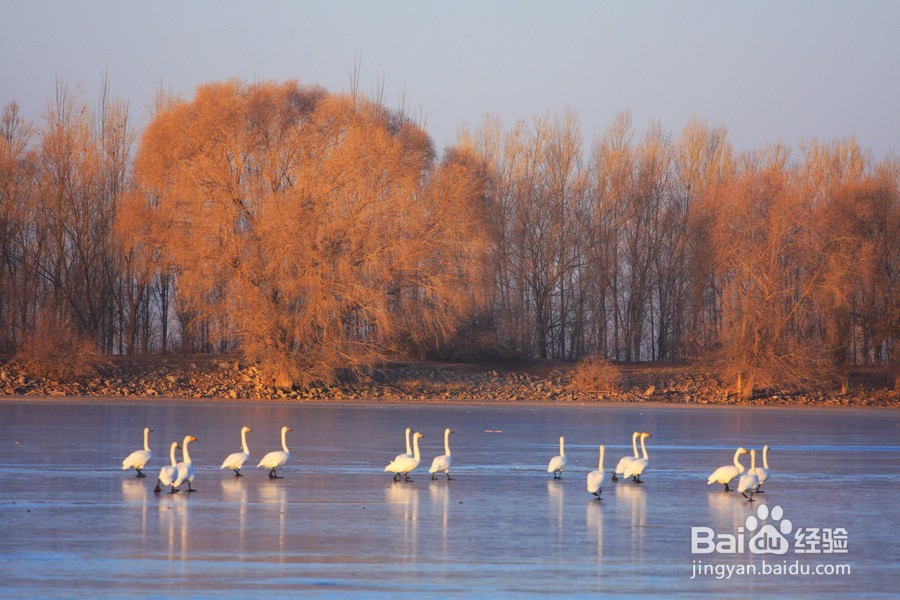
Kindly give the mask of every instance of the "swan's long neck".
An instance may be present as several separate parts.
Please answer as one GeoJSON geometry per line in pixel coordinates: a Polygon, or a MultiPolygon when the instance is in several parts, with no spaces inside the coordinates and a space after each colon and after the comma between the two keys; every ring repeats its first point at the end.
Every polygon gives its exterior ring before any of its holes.
{"type": "Polygon", "coordinates": [[[604,463],[605,449],[604,445],[600,445],[599,456],[599,461],[598,470],[602,472],[604,471],[604,463]]]}
{"type": "Polygon", "coordinates": [[[418,435],[414,435],[413,438],[413,454],[415,459],[418,460],[420,459],[420,454],[418,441],[419,437],[418,435]]]}
{"type": "Polygon", "coordinates": [[[641,435],[641,446],[643,459],[648,460],[648,456],[647,451],[645,445],[645,437],[641,435]]]}
{"type": "Polygon", "coordinates": [[[740,472],[743,472],[744,468],[742,464],[740,463],[739,458],[741,453],[740,450],[737,450],[734,455],[733,461],[735,466],[737,467],[740,472]]]}
{"type": "Polygon", "coordinates": [[[633,432],[633,456],[635,459],[639,458],[639,455],[637,447],[637,440],[639,436],[639,432],[635,432],[634,434],[633,432]]]}
{"type": "Polygon", "coordinates": [[[183,442],[183,462],[187,463],[191,463],[191,460],[188,447],[191,438],[186,438],[183,442]]]}
{"type": "Polygon", "coordinates": [[[560,437],[560,456],[565,456],[564,449],[564,437],[560,437]]]}
{"type": "Polygon", "coordinates": [[[144,450],[149,452],[150,451],[149,442],[149,435],[150,431],[149,428],[145,428],[144,431],[144,450]]]}
{"type": "Polygon", "coordinates": [[[406,453],[407,455],[412,454],[412,451],[410,443],[410,438],[411,430],[410,428],[406,428],[405,434],[406,448],[406,453]]]}
{"type": "Polygon", "coordinates": [[[177,465],[176,450],[178,446],[177,442],[173,442],[171,446],[170,454],[171,464],[173,467],[177,465]]]}
{"type": "Polygon", "coordinates": [[[750,453],[751,457],[751,473],[754,473],[756,468],[755,459],[755,449],[751,449],[750,453]]]}
{"type": "Polygon", "coordinates": [[[449,438],[451,431],[450,429],[446,429],[445,432],[445,455],[451,455],[449,444],[449,438]]]}
{"type": "Polygon", "coordinates": [[[763,449],[763,465],[766,470],[768,470],[769,469],[767,461],[767,455],[768,447],[766,444],[763,449]]]}
{"type": "Polygon", "coordinates": [[[242,429],[241,434],[242,443],[243,451],[245,454],[249,454],[249,451],[247,443],[246,436],[247,431],[244,429],[242,429]]]}
{"type": "Polygon", "coordinates": [[[287,429],[283,428],[281,437],[282,439],[282,446],[283,450],[286,454],[290,454],[290,452],[287,446],[286,441],[286,437],[287,429]]]}

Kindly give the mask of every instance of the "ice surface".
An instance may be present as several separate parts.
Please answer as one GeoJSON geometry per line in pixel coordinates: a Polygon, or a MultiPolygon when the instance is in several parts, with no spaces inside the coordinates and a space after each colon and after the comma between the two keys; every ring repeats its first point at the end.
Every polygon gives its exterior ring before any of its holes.
{"type": "Polygon", "coordinates": [[[893,595],[897,584],[900,511],[897,507],[900,412],[889,410],[849,410],[639,406],[345,405],[90,401],[74,402],[4,400],[0,405],[0,597],[170,596],[275,597],[310,591],[328,595],[376,596],[561,594],[766,596],[893,595]],[[704,526],[734,534],[759,504],[780,505],[796,527],[847,528],[850,548],[846,554],[777,558],[852,565],[850,576],[691,577],[693,561],[760,564],[760,556],[715,557],[691,555],[691,526],[704,526]],[[770,479],[754,504],[705,481],[714,468],[730,463],[736,446],[760,448],[769,443],[770,479]],[[168,444],[190,433],[199,439],[189,447],[197,472],[193,494],[153,494],[157,473],[168,461],[168,444]],[[649,431],[650,466],[642,484],[609,481],[609,471],[628,453],[633,430],[649,431]],[[404,449],[403,430],[408,426],[424,433],[421,464],[410,483],[393,483],[383,466],[404,449]],[[280,426],[294,427],[287,439],[292,457],[274,482],[255,466],[264,453],[280,448],[280,426]],[[143,427],[150,426],[153,456],[143,480],[121,470],[121,459],[141,445],[143,427]],[[443,453],[443,428],[452,427],[453,481],[430,481],[427,469],[433,457],[443,453]],[[241,479],[218,467],[226,455],[240,449],[240,426],[249,425],[250,458],[241,479]],[[596,468],[599,443],[606,444],[606,477],[600,502],[585,491],[586,472],[596,468]],[[547,461],[558,452],[558,436],[565,435],[568,466],[559,482],[546,472],[547,461]]]}

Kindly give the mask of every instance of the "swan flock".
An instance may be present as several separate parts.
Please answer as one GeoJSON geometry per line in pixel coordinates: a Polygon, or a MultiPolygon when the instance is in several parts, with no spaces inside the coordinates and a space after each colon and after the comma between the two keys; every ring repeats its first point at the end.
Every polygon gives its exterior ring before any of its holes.
{"type": "MultiPolygon", "coordinates": [[[[719,467],[708,476],[706,485],[723,484],[725,493],[731,491],[729,484],[739,478],[736,490],[751,503],[754,495],[764,493],[760,488],[770,477],[768,454],[769,446],[765,445],[761,451],[763,466],[756,466],[756,450],[740,447],[735,450],[731,464],[719,467]],[[740,459],[743,454],[751,454],[751,465],[747,473],[740,459]]],[[[188,493],[196,491],[192,485],[197,472],[190,457],[189,443],[199,441],[192,435],[186,435],[181,442],[173,441],[170,446],[170,463],[160,469],[154,493],[160,493],[165,486],[171,494],[178,493],[182,485],[186,484],[188,493]],[[182,450],[182,461],[177,461],[176,451],[182,450]]],[[[620,478],[642,485],[641,476],[648,470],[650,462],[645,440],[653,436],[647,432],[634,431],[632,435],[632,454],[621,457],[611,472],[610,480],[616,483],[620,478]],[[637,452],[639,440],[641,452],[637,452]]],[[[393,473],[393,482],[413,482],[409,475],[422,463],[419,442],[425,435],[406,427],[404,436],[405,452],[397,455],[384,467],[384,472],[393,473]]],[[[256,467],[268,469],[269,479],[283,479],[276,471],[289,461],[291,454],[287,444],[287,433],[294,429],[284,425],[281,429],[281,450],[272,451],[264,455],[256,467]]],[[[150,428],[143,428],[143,448],[130,453],[122,462],[122,470],[134,469],[138,478],[146,477],[143,470],[153,457],[149,442],[150,428]]],[[[234,472],[235,477],[242,477],[241,469],[251,457],[246,434],[253,431],[248,425],[240,429],[241,451],[232,453],[225,458],[220,467],[234,472]]],[[[448,427],[444,431],[444,454],[435,456],[428,471],[433,481],[442,472],[448,481],[455,479],[450,474],[452,460],[449,439],[454,430],[448,427]]],[[[604,468],[605,446],[600,444],[598,468],[587,473],[586,491],[600,500],[605,477],[604,468]]],[[[551,458],[546,470],[559,481],[568,462],[565,450],[565,436],[559,436],[559,454],[551,458]]]]}

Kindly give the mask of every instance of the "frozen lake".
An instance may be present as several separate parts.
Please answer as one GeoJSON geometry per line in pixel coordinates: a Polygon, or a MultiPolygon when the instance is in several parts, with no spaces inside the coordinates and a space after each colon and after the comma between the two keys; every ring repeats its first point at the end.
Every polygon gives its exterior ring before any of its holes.
{"type": "Polygon", "coordinates": [[[3,400],[0,404],[0,597],[162,596],[271,597],[305,594],[368,596],[596,595],[834,596],[895,597],[900,569],[900,460],[900,411],[641,406],[353,405],[98,401],[72,402],[3,400]],[[737,536],[761,505],[782,507],[793,551],[787,554],[692,554],[692,526],[737,536]],[[768,443],[771,478],[754,504],[705,481],[718,466],[730,464],[736,446],[760,449],[768,443]],[[153,494],[159,468],[168,463],[168,445],[190,433],[199,439],[189,447],[197,472],[194,494],[153,494]],[[650,466],[642,484],[609,481],[608,473],[621,456],[628,454],[633,430],[649,431],[650,466]],[[422,432],[422,464],[409,483],[394,483],[382,467],[402,450],[406,426],[422,432]],[[291,459],[274,482],[255,466],[264,453],[280,448],[280,426],[294,427],[288,437],[291,459]],[[143,480],[121,470],[121,459],[141,445],[143,426],[151,427],[152,460],[143,480]],[[427,471],[433,457],[443,453],[443,428],[452,427],[453,481],[430,481],[427,471]],[[243,479],[217,468],[227,454],[239,450],[241,425],[249,425],[250,458],[243,479]],[[797,531],[845,529],[846,553],[795,539],[797,531]],[[585,492],[585,473],[596,468],[599,443],[605,443],[607,476],[601,502],[585,492]],[[725,569],[762,568],[768,566],[835,570],[849,564],[850,574],[725,574],[725,569]],[[545,470],[564,434],[569,465],[558,482],[545,470]]]}

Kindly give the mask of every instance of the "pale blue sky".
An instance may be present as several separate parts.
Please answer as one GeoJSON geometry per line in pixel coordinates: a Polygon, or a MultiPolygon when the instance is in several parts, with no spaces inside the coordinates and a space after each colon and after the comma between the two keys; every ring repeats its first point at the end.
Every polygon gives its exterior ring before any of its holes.
{"type": "Polygon", "coordinates": [[[393,2],[197,1],[172,2],[0,0],[0,105],[15,99],[29,118],[39,119],[54,91],[57,78],[81,87],[92,102],[97,97],[102,73],[107,72],[113,96],[129,101],[132,114],[141,125],[158,85],[190,98],[199,83],[230,78],[289,80],[316,83],[334,91],[347,91],[354,63],[361,64],[361,88],[369,93],[382,81],[386,103],[397,108],[404,89],[407,107],[422,115],[438,149],[452,143],[461,124],[477,124],[486,112],[498,113],[507,125],[542,113],[574,109],[588,141],[601,134],[620,110],[631,109],[638,131],[654,119],[675,135],[692,116],[728,127],[730,140],[742,151],[781,141],[797,149],[812,137],[828,141],[853,136],[879,160],[900,146],[900,1],[602,2],[468,1],[446,2],[412,1],[393,2]]]}

